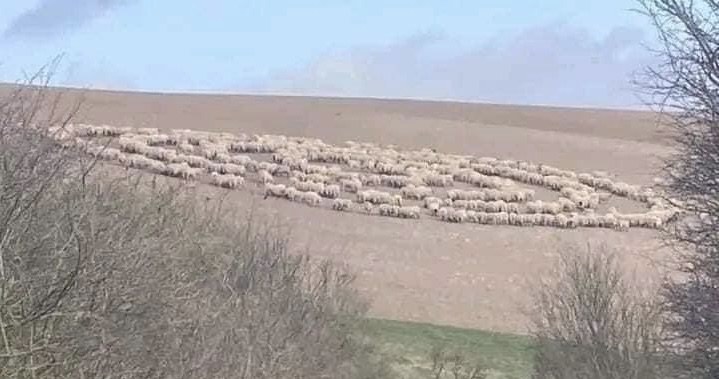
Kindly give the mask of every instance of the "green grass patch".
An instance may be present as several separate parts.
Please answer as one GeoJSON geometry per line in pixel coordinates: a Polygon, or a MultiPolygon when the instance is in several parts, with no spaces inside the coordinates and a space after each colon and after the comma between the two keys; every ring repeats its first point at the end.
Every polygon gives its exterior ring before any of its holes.
{"type": "Polygon", "coordinates": [[[433,378],[431,370],[432,364],[431,353],[434,347],[441,346],[447,351],[460,353],[469,359],[480,362],[489,372],[488,378],[530,378],[531,374],[532,346],[531,339],[526,336],[508,334],[420,323],[373,319],[368,319],[364,326],[366,335],[376,344],[379,353],[391,366],[399,378],[433,378]]]}

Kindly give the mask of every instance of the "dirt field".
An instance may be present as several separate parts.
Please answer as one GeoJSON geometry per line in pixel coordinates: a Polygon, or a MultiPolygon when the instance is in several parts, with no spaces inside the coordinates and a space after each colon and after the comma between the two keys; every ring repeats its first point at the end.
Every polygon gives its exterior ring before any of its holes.
{"type": "MultiPolygon", "coordinates": [[[[138,94],[96,91],[87,93],[78,120],[91,123],[181,129],[277,134],[320,138],[328,142],[339,143],[346,140],[393,143],[406,148],[432,147],[442,152],[491,156],[506,159],[530,160],[576,171],[605,170],[617,175],[619,179],[635,184],[649,184],[654,176],[658,157],[668,152],[661,131],[650,113],[408,101],[275,97],[138,94]]],[[[311,254],[347,263],[359,274],[358,285],[373,300],[372,315],[387,318],[447,324],[521,333],[525,330],[526,318],[520,310],[526,302],[525,279],[532,279],[551,265],[558,247],[565,242],[607,242],[627,249],[627,268],[636,269],[640,278],[650,279],[656,276],[665,253],[657,248],[656,231],[634,229],[626,233],[603,229],[564,230],[539,227],[526,228],[444,223],[423,219],[415,221],[334,212],[273,199],[266,200],[246,192],[235,192],[231,198],[248,203],[254,202],[265,211],[276,214],[292,225],[298,247],[308,247],[311,254]]]]}

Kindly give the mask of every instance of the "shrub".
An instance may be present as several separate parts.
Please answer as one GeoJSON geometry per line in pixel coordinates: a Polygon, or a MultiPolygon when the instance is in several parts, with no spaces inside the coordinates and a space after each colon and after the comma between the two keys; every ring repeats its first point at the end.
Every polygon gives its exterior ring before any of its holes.
{"type": "Polygon", "coordinates": [[[573,379],[577,378],[598,379],[654,379],[658,377],[660,366],[659,352],[660,336],[660,306],[653,299],[639,295],[637,290],[624,278],[615,252],[603,246],[596,251],[590,248],[585,251],[576,247],[560,253],[560,263],[549,279],[537,284],[534,296],[533,333],[536,340],[535,372],[534,379],[573,379]]]}
{"type": "Polygon", "coordinates": [[[27,378],[329,378],[372,377],[377,373],[366,368],[371,362],[369,347],[355,331],[366,307],[352,288],[352,277],[343,269],[328,262],[311,262],[306,256],[290,254],[287,229],[268,219],[251,215],[238,219],[238,209],[220,199],[201,201],[199,194],[175,181],[136,174],[92,160],[78,147],[62,147],[48,136],[47,125],[66,123],[69,117],[53,117],[53,101],[46,86],[18,86],[0,102],[0,377],[27,378]]]}

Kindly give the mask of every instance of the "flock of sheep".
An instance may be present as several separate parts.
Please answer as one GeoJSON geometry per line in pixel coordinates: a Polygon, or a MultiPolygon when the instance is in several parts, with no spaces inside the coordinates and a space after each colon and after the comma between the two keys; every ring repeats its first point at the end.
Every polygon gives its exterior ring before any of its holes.
{"type": "Polygon", "coordinates": [[[438,153],[431,149],[403,150],[398,147],[348,141],[342,146],[333,146],[318,139],[272,135],[251,135],[178,130],[163,132],[157,129],[86,125],[81,124],[50,128],[50,135],[63,145],[79,147],[101,159],[115,162],[127,167],[191,181],[200,181],[228,189],[261,187],[266,198],[272,197],[343,212],[358,212],[390,217],[411,218],[430,217],[449,222],[525,226],[544,226],[561,228],[596,227],[626,230],[632,227],[660,228],[678,216],[678,210],[650,189],[614,180],[604,172],[578,173],[531,162],[438,153]],[[627,198],[644,204],[647,211],[639,213],[622,213],[606,204],[612,196],[627,198]],[[535,198],[535,191],[526,186],[543,187],[558,193],[557,200],[543,201],[535,198]],[[599,213],[600,206],[608,209],[599,213]]]}

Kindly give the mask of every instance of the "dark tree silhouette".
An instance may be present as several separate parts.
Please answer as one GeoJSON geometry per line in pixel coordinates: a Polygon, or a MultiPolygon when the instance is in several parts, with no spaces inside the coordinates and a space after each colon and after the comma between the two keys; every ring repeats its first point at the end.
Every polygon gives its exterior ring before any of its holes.
{"type": "Polygon", "coordinates": [[[668,239],[680,253],[680,270],[686,274],[665,284],[668,315],[668,328],[671,332],[672,351],[679,353],[680,375],[695,378],[719,378],[719,59],[719,1],[707,0],[639,0],[639,12],[647,16],[655,27],[660,44],[656,52],[661,62],[647,68],[637,80],[652,105],[658,106],[664,122],[671,126],[671,136],[676,148],[675,153],[666,159],[664,171],[668,180],[662,186],[666,193],[680,201],[676,202],[684,211],[687,217],[666,231],[668,239]]]}

